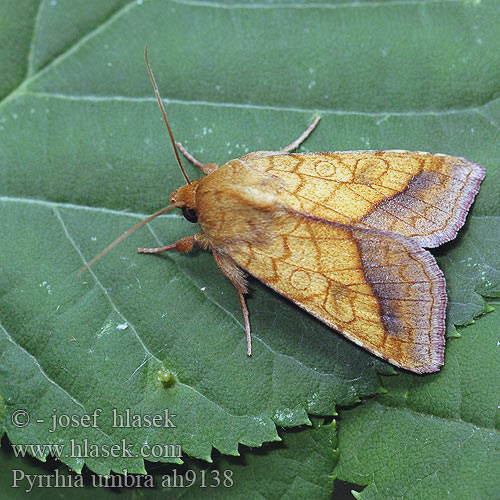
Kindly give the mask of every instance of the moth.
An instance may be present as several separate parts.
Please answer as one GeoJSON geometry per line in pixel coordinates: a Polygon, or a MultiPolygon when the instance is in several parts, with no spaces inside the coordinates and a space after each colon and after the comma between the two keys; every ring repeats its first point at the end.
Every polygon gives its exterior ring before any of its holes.
{"type": "Polygon", "coordinates": [[[355,343],[396,366],[418,373],[439,371],[444,359],[446,297],[444,276],[432,255],[426,250],[453,239],[462,225],[485,174],[483,166],[462,158],[441,154],[405,151],[352,151],[292,154],[318,124],[318,117],[294,143],[277,151],[258,151],[220,165],[198,162],[180,144],[176,145],[148,59],[146,46],[145,59],[156,97],[186,184],[172,192],[168,205],[129,230],[88,263],[81,273],[135,230],[167,211],[178,207],[188,221],[199,224],[201,232],[160,248],[138,248],[139,253],[158,253],[171,250],[188,253],[195,245],[212,252],[216,263],[236,289],[242,309],[247,342],[247,355],[251,356],[251,331],[245,296],[248,290],[247,273],[255,277],[355,343]],[[177,148],[206,175],[196,180],[188,179],[177,148]]]}

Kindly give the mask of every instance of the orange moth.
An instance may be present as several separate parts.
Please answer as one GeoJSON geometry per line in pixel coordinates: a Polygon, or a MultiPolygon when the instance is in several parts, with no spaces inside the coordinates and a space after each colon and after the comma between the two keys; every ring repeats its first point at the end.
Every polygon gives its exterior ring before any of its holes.
{"type": "Polygon", "coordinates": [[[195,244],[212,252],[218,266],[236,289],[241,305],[247,339],[247,354],[251,356],[251,337],[249,317],[244,297],[248,289],[246,274],[252,275],[349,339],[396,366],[418,373],[435,372],[443,365],[446,302],[445,279],[434,258],[424,247],[433,248],[456,237],[484,177],[484,167],[463,158],[423,152],[398,151],[357,151],[291,154],[312,132],[319,118],[294,142],[281,150],[251,153],[220,166],[198,162],[178,144],[183,154],[206,175],[199,180],[190,180],[184,170],[148,60],[146,47],[146,62],[154,89],[179,164],[187,184],[171,193],[170,204],[130,229],[87,264],[82,272],[134,231],[156,217],[174,208],[181,209],[186,219],[199,224],[201,231],[164,247],[137,249],[141,253],[158,253],[170,250],[189,252],[195,244]]]}

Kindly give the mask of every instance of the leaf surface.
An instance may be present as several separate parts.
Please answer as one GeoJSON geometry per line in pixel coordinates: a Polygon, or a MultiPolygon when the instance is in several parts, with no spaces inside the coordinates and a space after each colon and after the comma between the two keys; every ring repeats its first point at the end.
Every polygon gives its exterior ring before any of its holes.
{"type": "MultiPolygon", "coordinates": [[[[377,370],[390,373],[390,368],[253,280],[248,302],[254,336],[254,356],[247,360],[241,314],[236,294],[208,254],[196,249],[191,255],[142,256],[135,253],[136,247],[165,244],[196,230],[176,213],[164,216],[131,237],[79,279],[74,278],[78,269],[123,231],[167,203],[170,192],[182,183],[153,95],[142,57],[145,43],[176,137],[201,161],[221,163],[250,151],[279,148],[300,135],[318,111],[323,120],[301,150],[402,149],[442,152],[466,157],[486,166],[487,176],[467,224],[457,240],[438,251],[439,264],[445,269],[450,296],[449,325],[466,323],[488,308],[483,297],[499,296],[499,267],[496,252],[498,229],[498,51],[497,3],[493,0],[465,4],[457,2],[273,3],[158,1],[66,2],[59,0],[3,4],[0,56],[8,77],[0,83],[0,233],[0,378],[8,416],[22,407],[33,418],[29,426],[17,429],[7,417],[3,425],[14,443],[91,442],[101,445],[126,441],[138,449],[142,444],[171,443],[194,457],[210,459],[213,447],[225,454],[237,454],[239,443],[255,447],[278,438],[275,425],[292,426],[310,422],[307,414],[334,415],[336,405],[350,405],[379,390],[377,370]],[[122,414],[128,408],[134,413],[171,412],[176,428],[113,428],[112,411],[122,414]],[[102,408],[98,427],[65,428],[49,433],[52,415],[90,414],[102,408]]],[[[129,457],[62,458],[78,472],[85,462],[94,472],[144,471],[142,456],[129,457]]],[[[188,164],[190,177],[200,174],[188,164]]]]}
{"type": "Polygon", "coordinates": [[[182,466],[167,465],[152,467],[148,475],[114,475],[106,477],[88,473],[81,475],[70,472],[53,459],[44,464],[34,460],[23,460],[15,455],[6,439],[0,453],[0,489],[11,492],[11,498],[26,498],[26,493],[36,493],[38,498],[53,498],[54,491],[70,492],[71,498],[115,498],[119,491],[120,498],[129,499],[145,493],[149,499],[162,498],[179,499],[187,496],[191,499],[227,498],[232,499],[286,499],[307,498],[312,500],[329,498],[333,485],[332,469],[338,458],[334,424],[322,424],[320,419],[316,419],[314,426],[280,432],[283,441],[266,445],[262,448],[253,452],[245,450],[240,457],[219,457],[211,464],[189,458],[182,466]]]}

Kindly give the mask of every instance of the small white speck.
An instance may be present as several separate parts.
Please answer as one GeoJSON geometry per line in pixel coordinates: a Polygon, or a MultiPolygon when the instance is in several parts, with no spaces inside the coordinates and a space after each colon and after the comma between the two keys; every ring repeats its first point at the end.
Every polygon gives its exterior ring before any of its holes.
{"type": "Polygon", "coordinates": [[[312,80],[314,81],[312,81],[308,84],[308,88],[309,90],[313,88],[316,84],[316,81],[312,80]]]}
{"type": "Polygon", "coordinates": [[[12,116],[14,119],[17,119],[18,117],[17,113],[13,113],[12,116]]]}
{"type": "Polygon", "coordinates": [[[38,287],[45,288],[47,290],[48,294],[50,294],[52,293],[50,284],[48,282],[44,281],[38,285],[40,286],[38,287]]]}
{"type": "Polygon", "coordinates": [[[91,237],[91,241],[96,241],[97,239],[97,237],[93,236],[91,237]]]}
{"type": "Polygon", "coordinates": [[[206,287],[203,287],[199,290],[204,291],[206,290],[206,287]]]}
{"type": "Polygon", "coordinates": [[[124,330],[128,328],[128,323],[124,323],[123,324],[119,324],[116,326],[116,330],[117,329],[121,331],[124,330]]]}
{"type": "Polygon", "coordinates": [[[314,74],[315,71],[314,68],[310,67],[308,70],[310,75],[314,74]]]}
{"type": "Polygon", "coordinates": [[[112,62],[108,62],[107,65],[108,67],[112,67],[112,62]]]}

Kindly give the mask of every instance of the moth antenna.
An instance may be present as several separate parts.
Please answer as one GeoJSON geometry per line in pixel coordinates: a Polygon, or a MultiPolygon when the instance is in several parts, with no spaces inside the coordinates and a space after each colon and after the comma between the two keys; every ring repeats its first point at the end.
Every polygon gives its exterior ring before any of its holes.
{"type": "Polygon", "coordinates": [[[184,176],[188,185],[191,182],[186,173],[181,161],[179,153],[171,130],[161,98],[156,81],[155,79],[149,63],[147,50],[147,46],[145,46],[145,58],[147,67],[152,83],[157,100],[160,107],[164,122],[167,128],[174,151],[177,161],[184,176]]]}
{"type": "Polygon", "coordinates": [[[97,261],[135,231],[155,218],[174,208],[178,208],[183,206],[183,203],[175,203],[161,209],[145,219],[140,222],[128,230],[97,255],[88,262],[77,274],[77,278],[81,275],[87,270],[97,261]]]}

